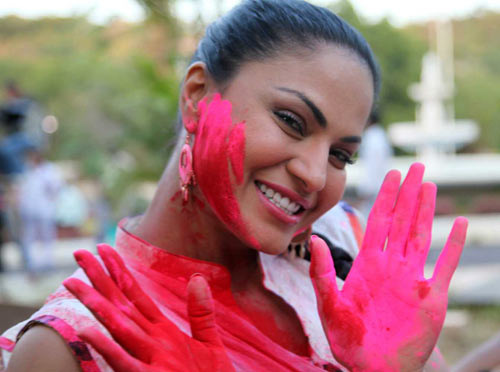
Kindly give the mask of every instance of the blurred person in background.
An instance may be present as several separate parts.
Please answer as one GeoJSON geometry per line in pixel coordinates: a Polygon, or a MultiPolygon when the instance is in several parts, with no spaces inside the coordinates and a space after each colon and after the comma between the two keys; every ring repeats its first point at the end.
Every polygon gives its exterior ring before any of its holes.
{"type": "Polygon", "coordinates": [[[19,180],[17,187],[17,204],[21,222],[20,229],[20,245],[25,267],[30,272],[34,272],[40,269],[50,269],[53,265],[53,246],[57,235],[55,214],[56,210],[56,201],[64,183],[61,173],[57,166],[44,158],[42,151],[35,147],[26,151],[26,170],[19,180]],[[38,240],[42,243],[43,249],[43,261],[40,266],[34,262],[33,253],[33,245],[38,240]]]}
{"type": "Polygon", "coordinates": [[[5,83],[5,101],[1,107],[2,113],[8,116],[19,119],[14,128],[17,132],[21,132],[25,134],[27,138],[39,148],[43,148],[46,146],[47,136],[45,132],[42,129],[43,110],[39,103],[33,98],[25,94],[14,80],[10,80],[5,83]]]}
{"type": "Polygon", "coordinates": [[[5,240],[10,240],[19,241],[19,228],[20,222],[18,213],[15,203],[16,198],[15,193],[15,185],[25,168],[25,155],[26,151],[35,147],[37,141],[33,138],[24,130],[27,117],[30,116],[30,122],[34,124],[36,115],[28,115],[33,102],[29,99],[24,97],[14,82],[8,82],[5,86],[5,101],[0,107],[0,127],[1,131],[0,144],[0,252],[0,271],[2,268],[1,246],[5,240]]]}
{"type": "Polygon", "coordinates": [[[374,110],[369,119],[368,125],[364,133],[361,145],[359,151],[359,157],[363,166],[363,173],[358,187],[359,207],[360,211],[365,217],[368,216],[384,178],[390,168],[390,162],[393,155],[393,150],[385,130],[379,123],[380,120],[378,111],[374,110]]]}
{"type": "Polygon", "coordinates": [[[66,171],[65,176],[65,182],[60,191],[55,203],[55,217],[61,236],[68,237],[77,237],[81,236],[83,227],[89,216],[89,202],[78,185],[78,174],[76,173],[69,174],[66,171]]]}

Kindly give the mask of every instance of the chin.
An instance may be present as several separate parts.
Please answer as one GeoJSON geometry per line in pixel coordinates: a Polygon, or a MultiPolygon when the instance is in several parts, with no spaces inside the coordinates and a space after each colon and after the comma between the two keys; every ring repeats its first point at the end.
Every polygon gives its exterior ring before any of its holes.
{"type": "Polygon", "coordinates": [[[264,233],[259,236],[255,236],[256,240],[260,243],[258,247],[252,246],[252,248],[260,252],[271,255],[278,255],[286,252],[288,246],[293,236],[288,237],[288,234],[279,234],[282,236],[277,236],[276,232],[270,232],[268,233],[264,233]]]}

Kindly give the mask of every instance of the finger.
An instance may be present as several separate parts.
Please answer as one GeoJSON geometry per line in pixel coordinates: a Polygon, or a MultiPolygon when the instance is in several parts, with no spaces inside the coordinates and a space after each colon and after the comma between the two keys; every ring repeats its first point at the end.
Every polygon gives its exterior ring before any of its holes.
{"type": "Polygon", "coordinates": [[[455,221],[447,241],[437,261],[432,280],[440,291],[447,291],[453,274],[455,271],[458,265],[465,241],[468,222],[465,217],[457,217],[455,221]]]}
{"type": "Polygon", "coordinates": [[[190,280],[187,287],[188,297],[187,304],[187,308],[190,325],[193,339],[215,346],[223,346],[223,344],[215,321],[213,300],[209,286],[205,279],[200,275],[194,275],[190,280]]]}
{"type": "Polygon", "coordinates": [[[427,257],[431,241],[433,217],[434,217],[435,205],[437,188],[435,184],[431,183],[424,183],[420,190],[418,211],[413,225],[410,232],[405,254],[407,258],[407,262],[411,265],[423,275],[423,270],[427,257]]]}
{"type": "Polygon", "coordinates": [[[400,189],[398,197],[395,206],[386,249],[387,253],[394,258],[399,257],[404,254],[405,249],[411,225],[414,221],[418,197],[422,182],[425,166],[420,163],[414,163],[410,168],[408,173],[400,189]]]}
{"type": "Polygon", "coordinates": [[[398,171],[392,170],[386,176],[379,192],[376,200],[368,218],[367,225],[364,237],[361,251],[373,250],[380,251],[384,249],[385,242],[391,225],[393,210],[398,193],[400,184],[401,175],[398,171]]]}
{"type": "Polygon", "coordinates": [[[149,354],[150,337],[115,306],[94,289],[78,279],[72,278],[64,280],[63,285],[88,308],[97,319],[110,333],[115,340],[133,355],[139,358],[146,358],[149,354]]]}
{"type": "Polygon", "coordinates": [[[131,356],[119,345],[114,341],[107,337],[94,327],[90,327],[82,330],[77,334],[81,339],[92,346],[104,359],[109,365],[113,371],[118,372],[140,371],[145,370],[141,362],[131,356]]]}
{"type": "Polygon", "coordinates": [[[125,296],[108,275],[104,271],[99,261],[95,258],[93,254],[85,250],[78,250],[73,254],[78,264],[85,272],[87,276],[96,290],[115,305],[124,313],[130,317],[134,322],[140,326],[148,333],[151,329],[151,325],[147,320],[125,296]]]}
{"type": "Polygon", "coordinates": [[[310,275],[315,291],[318,304],[318,308],[321,318],[323,314],[327,314],[334,308],[335,302],[338,296],[338,290],[336,280],[336,274],[331,254],[327,245],[322,239],[313,235],[311,238],[311,242],[310,246],[311,254],[310,275]]]}
{"type": "Polygon", "coordinates": [[[128,269],[119,254],[111,247],[105,244],[100,244],[97,246],[98,252],[113,280],[124,294],[148,320],[154,323],[163,322],[167,321],[167,320],[152,300],[142,289],[128,269]]]}

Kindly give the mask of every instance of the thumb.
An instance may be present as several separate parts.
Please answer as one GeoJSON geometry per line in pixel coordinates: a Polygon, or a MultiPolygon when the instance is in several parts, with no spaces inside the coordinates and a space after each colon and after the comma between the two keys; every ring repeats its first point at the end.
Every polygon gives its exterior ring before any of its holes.
{"type": "Polygon", "coordinates": [[[338,291],[336,279],[336,273],[330,251],[326,243],[319,237],[313,235],[311,238],[310,251],[311,249],[311,256],[310,275],[315,291],[318,304],[318,308],[321,314],[324,310],[322,309],[333,309],[335,301],[338,296],[338,291]]]}
{"type": "Polygon", "coordinates": [[[187,288],[188,295],[187,306],[188,314],[192,335],[193,338],[201,342],[209,344],[213,346],[223,346],[215,321],[213,300],[209,286],[206,280],[199,274],[194,274],[189,281],[187,288]]]}

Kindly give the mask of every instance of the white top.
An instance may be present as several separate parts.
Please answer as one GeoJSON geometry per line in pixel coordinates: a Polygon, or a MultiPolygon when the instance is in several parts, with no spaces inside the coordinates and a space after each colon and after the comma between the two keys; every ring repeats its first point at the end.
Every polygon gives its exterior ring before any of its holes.
{"type": "Polygon", "coordinates": [[[55,208],[55,202],[59,192],[63,185],[63,180],[60,170],[52,163],[46,161],[34,167],[27,169],[24,174],[20,177],[18,187],[18,204],[21,215],[42,218],[54,218],[55,208]]]}

